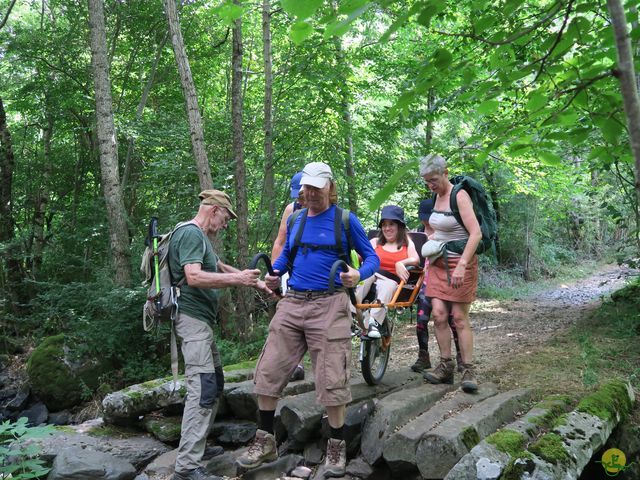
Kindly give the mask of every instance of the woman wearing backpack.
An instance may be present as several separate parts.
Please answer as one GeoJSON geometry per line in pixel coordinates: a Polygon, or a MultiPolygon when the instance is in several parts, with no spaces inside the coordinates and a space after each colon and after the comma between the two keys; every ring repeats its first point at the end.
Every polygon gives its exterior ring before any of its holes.
{"type": "Polygon", "coordinates": [[[478,388],[473,363],[473,336],[469,320],[470,305],[476,298],[478,275],[478,261],[475,252],[482,238],[480,226],[475,215],[471,198],[465,190],[459,190],[456,197],[459,214],[462,224],[458,221],[451,209],[450,197],[454,186],[449,180],[446,160],[441,156],[432,154],[422,158],[420,162],[420,174],[428,187],[436,196],[433,211],[428,222],[435,232],[428,239],[442,242],[459,241],[467,241],[462,254],[446,250],[435,261],[431,261],[428,269],[429,279],[427,286],[426,295],[432,299],[432,317],[434,321],[435,333],[440,351],[440,362],[434,370],[424,373],[424,378],[431,383],[453,383],[454,369],[451,348],[451,330],[448,323],[449,314],[452,315],[457,330],[463,363],[461,387],[467,393],[475,392],[478,388]]]}

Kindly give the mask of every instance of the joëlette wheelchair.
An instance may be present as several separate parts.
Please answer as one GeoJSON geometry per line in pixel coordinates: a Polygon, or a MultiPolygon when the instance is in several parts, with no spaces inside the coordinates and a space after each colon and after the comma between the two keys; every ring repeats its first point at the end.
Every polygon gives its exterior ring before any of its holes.
{"type": "MultiPolygon", "coordinates": [[[[398,286],[390,302],[384,304],[376,298],[375,282],[372,286],[368,294],[361,303],[357,303],[352,290],[350,296],[356,310],[354,317],[354,337],[360,338],[360,352],[359,359],[363,377],[368,385],[375,385],[380,383],[387,368],[390,356],[392,336],[397,316],[407,308],[411,308],[416,301],[422,287],[424,276],[424,259],[420,254],[423,245],[427,239],[425,233],[415,232],[407,232],[415,246],[420,259],[420,265],[416,267],[408,267],[410,275],[408,281],[401,280],[395,275],[382,270],[381,274],[397,282],[398,286]],[[387,312],[385,321],[380,328],[380,338],[371,338],[367,336],[367,328],[363,321],[367,311],[372,308],[386,308],[387,312]]],[[[339,260],[334,263],[330,277],[329,290],[333,290],[335,275],[339,267],[345,272],[347,268],[345,263],[339,260]]],[[[369,231],[369,239],[377,236],[378,230],[369,231]]]]}

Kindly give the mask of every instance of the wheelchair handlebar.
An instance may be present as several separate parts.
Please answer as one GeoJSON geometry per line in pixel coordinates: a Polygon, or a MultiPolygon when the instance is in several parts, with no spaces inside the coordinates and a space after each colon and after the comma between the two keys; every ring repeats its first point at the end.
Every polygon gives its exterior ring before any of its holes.
{"type": "MultiPolygon", "coordinates": [[[[328,290],[329,294],[335,293],[335,277],[339,269],[343,271],[343,272],[347,272],[349,268],[348,264],[342,260],[336,260],[333,264],[330,271],[329,278],[328,290]]],[[[355,306],[357,303],[355,295],[355,292],[353,288],[347,288],[351,303],[355,306]]]]}
{"type": "MultiPolygon", "coordinates": [[[[269,275],[273,276],[277,275],[274,272],[269,256],[264,253],[256,253],[253,257],[249,263],[248,268],[251,269],[256,269],[259,262],[262,261],[264,264],[269,274],[269,275]]],[[[275,295],[281,295],[280,287],[273,290],[275,295]]]]}

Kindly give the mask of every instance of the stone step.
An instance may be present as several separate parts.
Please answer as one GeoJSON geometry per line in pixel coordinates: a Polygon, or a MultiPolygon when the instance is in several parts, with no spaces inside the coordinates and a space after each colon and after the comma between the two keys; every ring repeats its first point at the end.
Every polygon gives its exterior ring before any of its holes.
{"type": "Polygon", "coordinates": [[[428,479],[442,479],[453,466],[481,440],[497,430],[504,423],[513,419],[516,415],[530,399],[532,391],[523,389],[501,393],[484,400],[469,408],[455,414],[431,430],[422,437],[416,449],[417,466],[423,478],[428,479]]]}
{"type": "MultiPolygon", "coordinates": [[[[320,435],[321,420],[325,410],[323,406],[316,403],[316,393],[312,391],[307,393],[281,399],[276,414],[276,434],[280,436],[280,442],[286,434],[291,449],[302,449],[305,443],[320,435]]],[[[388,371],[379,385],[369,386],[359,377],[351,380],[352,405],[381,396],[399,389],[424,383],[421,375],[408,370],[406,371],[388,371]]]]}
{"type": "Polygon", "coordinates": [[[545,428],[552,424],[556,419],[570,408],[570,402],[567,397],[554,396],[543,400],[537,404],[524,415],[481,441],[454,466],[445,477],[445,480],[454,480],[499,479],[512,458],[524,450],[525,446],[545,428]]]}
{"type": "Polygon", "coordinates": [[[458,390],[445,395],[442,400],[388,437],[383,446],[383,457],[395,476],[418,473],[416,455],[417,447],[420,440],[426,433],[447,418],[454,412],[471,406],[498,393],[497,387],[490,383],[484,383],[476,394],[468,394],[458,390]]]}
{"type": "Polygon", "coordinates": [[[363,457],[369,465],[373,465],[382,458],[385,442],[394,432],[430,408],[448,392],[454,389],[454,385],[421,385],[393,393],[388,395],[376,403],[374,413],[366,419],[362,433],[361,448],[363,457]]]}

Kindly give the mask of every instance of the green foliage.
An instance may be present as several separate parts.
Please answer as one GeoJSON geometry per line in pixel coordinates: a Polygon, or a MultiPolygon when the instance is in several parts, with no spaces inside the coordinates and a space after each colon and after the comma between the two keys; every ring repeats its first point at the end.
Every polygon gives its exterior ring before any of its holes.
{"type": "Polygon", "coordinates": [[[22,417],[13,423],[8,421],[0,423],[0,478],[11,478],[15,480],[22,480],[40,478],[47,474],[50,468],[45,467],[45,462],[38,458],[39,449],[36,445],[25,442],[28,440],[54,434],[55,430],[53,426],[31,427],[27,426],[28,418],[22,417]]]}
{"type": "Polygon", "coordinates": [[[490,435],[486,438],[487,442],[496,446],[497,449],[514,457],[515,457],[524,449],[525,439],[521,433],[510,429],[502,429],[490,435]]]}

